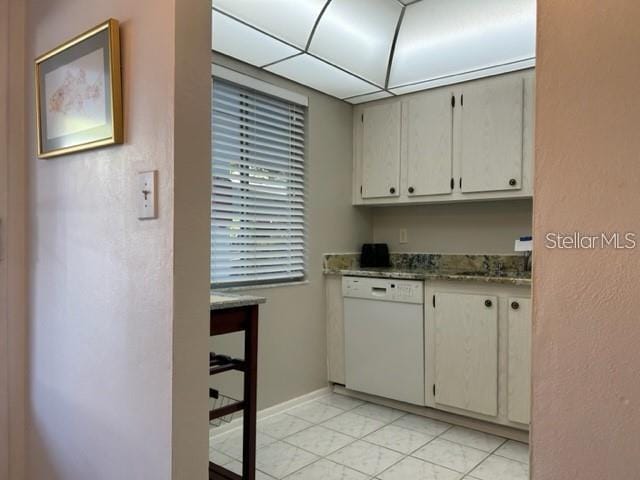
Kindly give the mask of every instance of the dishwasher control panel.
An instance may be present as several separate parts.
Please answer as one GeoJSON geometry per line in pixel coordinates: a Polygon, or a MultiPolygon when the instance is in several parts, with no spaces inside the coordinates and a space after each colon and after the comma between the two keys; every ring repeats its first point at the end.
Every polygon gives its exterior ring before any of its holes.
{"type": "Polygon", "coordinates": [[[343,297],[348,298],[356,298],[394,302],[424,304],[424,285],[422,281],[372,278],[364,277],[351,277],[345,276],[342,280],[342,289],[343,297]]]}

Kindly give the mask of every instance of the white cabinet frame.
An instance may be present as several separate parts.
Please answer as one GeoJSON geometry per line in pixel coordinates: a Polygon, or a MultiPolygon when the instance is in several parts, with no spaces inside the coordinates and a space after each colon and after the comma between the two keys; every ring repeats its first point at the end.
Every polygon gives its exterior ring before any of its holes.
{"type": "MultiPolygon", "coordinates": [[[[527,311],[526,300],[531,298],[531,286],[494,284],[474,281],[442,280],[426,280],[425,285],[425,400],[426,406],[452,413],[478,419],[519,429],[528,429],[528,424],[510,420],[509,407],[509,320],[510,303],[517,297],[524,305],[523,312],[527,311]],[[435,360],[436,347],[435,342],[435,312],[432,301],[433,296],[440,293],[478,295],[484,295],[489,299],[497,298],[495,307],[498,311],[498,406],[497,415],[486,415],[471,411],[436,403],[433,387],[436,383],[435,360]]],[[[519,385],[530,382],[530,378],[519,379],[519,385]]],[[[516,337],[512,338],[513,343],[517,337],[521,341],[516,332],[516,337]]],[[[512,388],[514,380],[512,376],[512,388]]],[[[517,401],[522,402],[522,398],[517,401]]]]}
{"type": "MultiPolygon", "coordinates": [[[[352,201],[354,205],[396,205],[438,203],[449,203],[467,201],[531,198],[533,194],[533,173],[534,151],[535,73],[533,69],[480,79],[465,83],[381,100],[356,106],[354,110],[353,135],[354,139],[353,152],[353,192],[352,201]],[[461,126],[462,118],[460,104],[461,97],[465,90],[473,91],[502,82],[508,83],[510,79],[519,79],[523,82],[522,135],[521,141],[522,149],[522,171],[521,178],[516,178],[518,184],[509,189],[494,191],[467,192],[459,185],[463,170],[460,151],[461,145],[461,126]],[[407,159],[410,137],[407,133],[408,111],[407,105],[414,100],[436,95],[437,92],[448,92],[455,98],[456,105],[453,111],[452,133],[453,137],[453,147],[452,170],[453,188],[448,192],[422,195],[409,193],[410,180],[407,159]],[[360,193],[363,182],[363,128],[362,115],[366,109],[376,105],[400,104],[402,112],[401,128],[402,134],[400,177],[400,194],[394,197],[366,198],[360,193]]],[[[446,117],[435,128],[441,130],[448,121],[446,117]]],[[[438,118],[437,114],[433,116],[425,115],[430,123],[438,118]]],[[[472,128],[467,124],[465,128],[472,128]]]]}

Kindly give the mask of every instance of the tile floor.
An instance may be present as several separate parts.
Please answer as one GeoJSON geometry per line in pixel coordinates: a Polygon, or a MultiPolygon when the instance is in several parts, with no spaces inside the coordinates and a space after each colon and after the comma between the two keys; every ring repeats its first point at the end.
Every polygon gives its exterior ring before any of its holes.
{"type": "MultiPolygon", "coordinates": [[[[336,394],[332,394],[266,419],[258,423],[257,456],[258,480],[493,480],[528,480],[529,476],[527,445],[499,437],[421,417],[336,394]]],[[[230,470],[241,473],[241,430],[236,430],[218,435],[213,428],[210,444],[210,459],[230,470]]]]}

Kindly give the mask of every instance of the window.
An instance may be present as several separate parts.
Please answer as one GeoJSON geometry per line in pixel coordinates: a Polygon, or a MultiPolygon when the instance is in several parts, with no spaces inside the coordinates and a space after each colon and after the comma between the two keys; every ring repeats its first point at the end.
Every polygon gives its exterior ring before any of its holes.
{"type": "Polygon", "coordinates": [[[211,217],[211,283],[215,287],[265,284],[301,280],[305,278],[305,184],[304,171],[306,107],[285,99],[263,93],[254,89],[216,77],[213,82],[212,135],[212,177],[213,187],[211,217]]]}

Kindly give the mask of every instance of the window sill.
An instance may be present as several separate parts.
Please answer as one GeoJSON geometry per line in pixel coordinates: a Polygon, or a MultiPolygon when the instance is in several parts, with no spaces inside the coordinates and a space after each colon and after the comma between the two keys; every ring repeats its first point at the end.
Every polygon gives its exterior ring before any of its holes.
{"type": "Polygon", "coordinates": [[[258,285],[248,285],[233,287],[227,287],[217,288],[211,289],[217,292],[226,292],[230,293],[235,292],[255,290],[259,290],[277,288],[285,287],[302,286],[310,284],[308,280],[303,280],[299,281],[295,281],[278,283],[258,285]]]}

